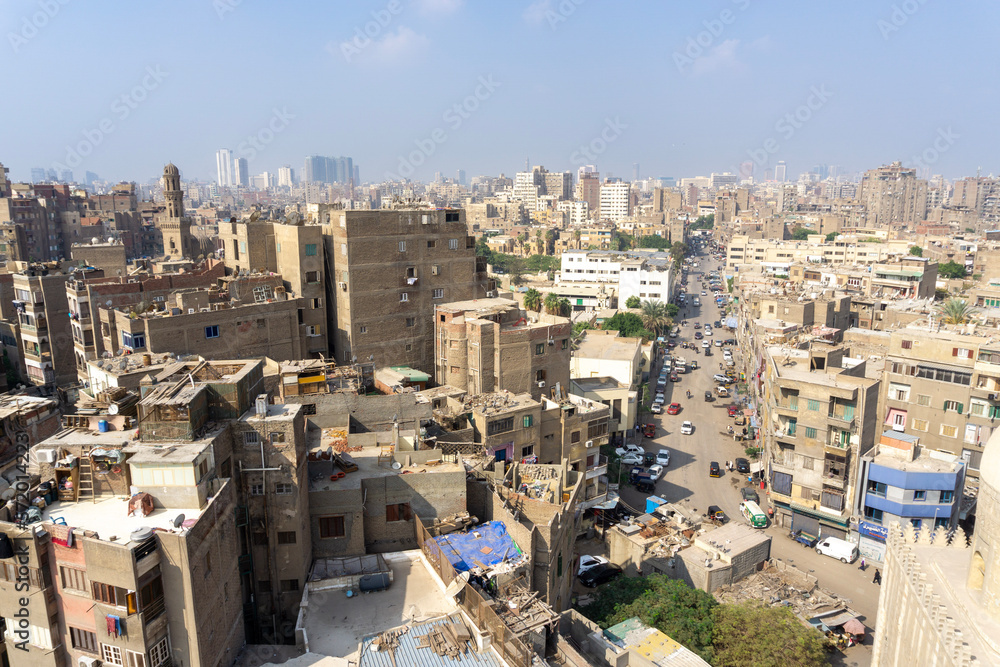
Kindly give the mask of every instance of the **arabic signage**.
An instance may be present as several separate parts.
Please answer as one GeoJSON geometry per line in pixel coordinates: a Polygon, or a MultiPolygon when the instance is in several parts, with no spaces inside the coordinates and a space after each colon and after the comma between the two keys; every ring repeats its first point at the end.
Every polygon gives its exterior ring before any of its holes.
{"type": "Polygon", "coordinates": [[[885,527],[863,521],[859,523],[858,532],[862,535],[875,538],[883,541],[887,539],[888,529],[885,527]]]}

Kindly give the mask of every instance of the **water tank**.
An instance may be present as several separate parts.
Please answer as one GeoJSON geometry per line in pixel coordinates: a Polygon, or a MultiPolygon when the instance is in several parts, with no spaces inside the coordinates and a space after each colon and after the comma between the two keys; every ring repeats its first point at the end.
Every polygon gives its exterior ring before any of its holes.
{"type": "Polygon", "coordinates": [[[148,527],[142,527],[131,533],[130,540],[136,542],[142,542],[148,539],[154,535],[154,531],[148,527]]]}
{"type": "Polygon", "coordinates": [[[106,433],[109,429],[108,425],[108,421],[104,419],[100,419],[98,423],[98,431],[101,433],[106,433]]]}

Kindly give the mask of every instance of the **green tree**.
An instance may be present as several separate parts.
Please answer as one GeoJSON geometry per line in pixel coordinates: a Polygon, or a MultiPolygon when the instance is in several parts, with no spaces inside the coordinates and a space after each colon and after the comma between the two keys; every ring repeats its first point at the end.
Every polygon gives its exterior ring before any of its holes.
{"type": "Polygon", "coordinates": [[[957,298],[951,298],[938,306],[936,310],[944,323],[951,324],[963,324],[971,321],[972,315],[978,310],[969,305],[967,301],[957,298]]]}
{"type": "Polygon", "coordinates": [[[962,265],[952,260],[938,265],[938,272],[941,277],[952,279],[962,278],[966,276],[967,272],[964,265],[962,265]]]}
{"type": "MultiPolygon", "coordinates": [[[[547,313],[554,315],[560,315],[562,312],[562,305],[561,301],[564,301],[558,295],[553,292],[549,292],[544,299],[544,306],[547,313]]],[[[568,300],[566,300],[566,305],[568,305],[568,300]]]]}
{"type": "Polygon", "coordinates": [[[520,257],[508,255],[503,263],[503,268],[511,277],[511,284],[517,286],[523,284],[524,280],[523,275],[525,271],[525,260],[520,257]]]}
{"type": "Polygon", "coordinates": [[[613,586],[606,587],[599,592],[592,603],[581,609],[581,613],[605,628],[637,616],[644,623],[661,631],[707,660],[712,660],[713,610],[719,605],[711,594],[688,586],[683,582],[657,573],[646,577],[630,578],[623,577],[618,579],[613,586]]]}
{"type": "Polygon", "coordinates": [[[537,290],[533,288],[529,288],[524,295],[524,305],[526,309],[538,312],[541,310],[542,304],[542,300],[541,293],[537,290]]]}
{"type": "Polygon", "coordinates": [[[704,229],[712,229],[714,226],[714,214],[711,214],[703,216],[699,216],[690,227],[691,230],[704,229]]]}
{"type": "Polygon", "coordinates": [[[643,248],[653,248],[661,250],[665,250],[671,247],[669,240],[663,237],[655,235],[650,235],[646,236],[642,236],[638,238],[638,247],[643,248]]]}
{"type": "Polygon", "coordinates": [[[676,318],[679,313],[680,309],[678,305],[669,303],[665,306],[667,314],[672,320],[676,318]]]}
{"type": "Polygon", "coordinates": [[[841,234],[838,232],[832,232],[828,234],[827,234],[825,238],[826,242],[832,242],[841,234]]]}
{"type": "Polygon", "coordinates": [[[919,257],[923,257],[923,248],[916,245],[914,245],[909,248],[909,255],[919,257]]]}
{"type": "Polygon", "coordinates": [[[657,300],[644,300],[641,305],[641,318],[644,327],[659,337],[672,323],[666,312],[665,304],[661,301],[657,300]]]}
{"type": "Polygon", "coordinates": [[[559,314],[564,317],[569,317],[572,312],[572,306],[568,298],[564,297],[560,297],[558,306],[559,314]]]}
{"type": "Polygon", "coordinates": [[[654,337],[651,331],[647,330],[643,325],[642,319],[637,315],[633,313],[624,313],[620,312],[603,322],[602,329],[607,330],[617,330],[621,336],[628,337],[639,337],[649,341],[654,337]]]}
{"type": "Polygon", "coordinates": [[[670,253],[673,259],[675,266],[680,266],[688,251],[688,247],[683,242],[677,241],[670,246],[670,253]]]}
{"type": "Polygon", "coordinates": [[[793,230],[791,236],[791,240],[806,241],[811,232],[806,228],[798,224],[793,230]]]}
{"type": "Polygon", "coordinates": [[[624,251],[629,249],[635,247],[635,239],[630,235],[620,232],[615,232],[612,241],[612,249],[619,251],[624,251]]]}
{"type": "Polygon", "coordinates": [[[628,297],[625,304],[626,308],[633,309],[640,307],[640,300],[638,296],[633,295],[633,296],[628,297]]]}
{"type": "Polygon", "coordinates": [[[827,664],[825,648],[826,640],[818,630],[804,626],[787,607],[766,607],[757,601],[738,604],[720,604],[712,608],[713,625],[712,636],[712,663],[718,667],[742,667],[749,664],[758,667],[783,667],[790,664],[799,667],[819,667],[827,664]]]}

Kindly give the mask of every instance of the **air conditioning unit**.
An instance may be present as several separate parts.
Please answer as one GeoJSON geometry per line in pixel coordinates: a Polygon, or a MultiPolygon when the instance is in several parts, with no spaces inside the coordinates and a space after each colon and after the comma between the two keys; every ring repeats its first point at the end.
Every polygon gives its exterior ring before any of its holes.
{"type": "Polygon", "coordinates": [[[341,290],[346,291],[347,289],[347,283],[345,282],[338,282],[338,285],[341,290]]]}
{"type": "Polygon", "coordinates": [[[99,667],[102,663],[98,658],[92,657],[83,656],[78,658],[78,667],[99,667]]]}
{"type": "Polygon", "coordinates": [[[497,295],[496,291],[487,291],[486,294],[487,298],[493,298],[497,296],[497,295]]]}
{"type": "Polygon", "coordinates": [[[594,441],[592,440],[588,440],[587,442],[586,440],[585,446],[588,448],[590,448],[594,446],[594,441]]]}
{"type": "Polygon", "coordinates": [[[997,399],[997,394],[995,393],[990,393],[988,396],[988,400],[989,400],[993,401],[997,399]]]}
{"type": "Polygon", "coordinates": [[[540,388],[544,388],[545,386],[545,381],[539,381],[536,385],[540,388]]]}
{"type": "Polygon", "coordinates": [[[40,449],[36,450],[36,458],[41,462],[52,463],[56,461],[58,456],[57,450],[53,449],[40,449]]]}

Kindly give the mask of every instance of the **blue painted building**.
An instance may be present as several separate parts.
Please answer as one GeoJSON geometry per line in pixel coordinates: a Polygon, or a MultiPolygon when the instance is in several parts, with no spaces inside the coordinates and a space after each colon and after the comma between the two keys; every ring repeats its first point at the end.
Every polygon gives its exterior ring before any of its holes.
{"type": "Polygon", "coordinates": [[[918,530],[932,530],[936,527],[953,528],[958,518],[966,472],[964,461],[958,456],[921,447],[917,436],[895,431],[889,431],[883,434],[879,443],[870,454],[861,458],[860,463],[857,505],[855,509],[860,553],[866,557],[881,561],[884,557],[887,528],[895,520],[904,526],[909,522],[918,530]]]}

